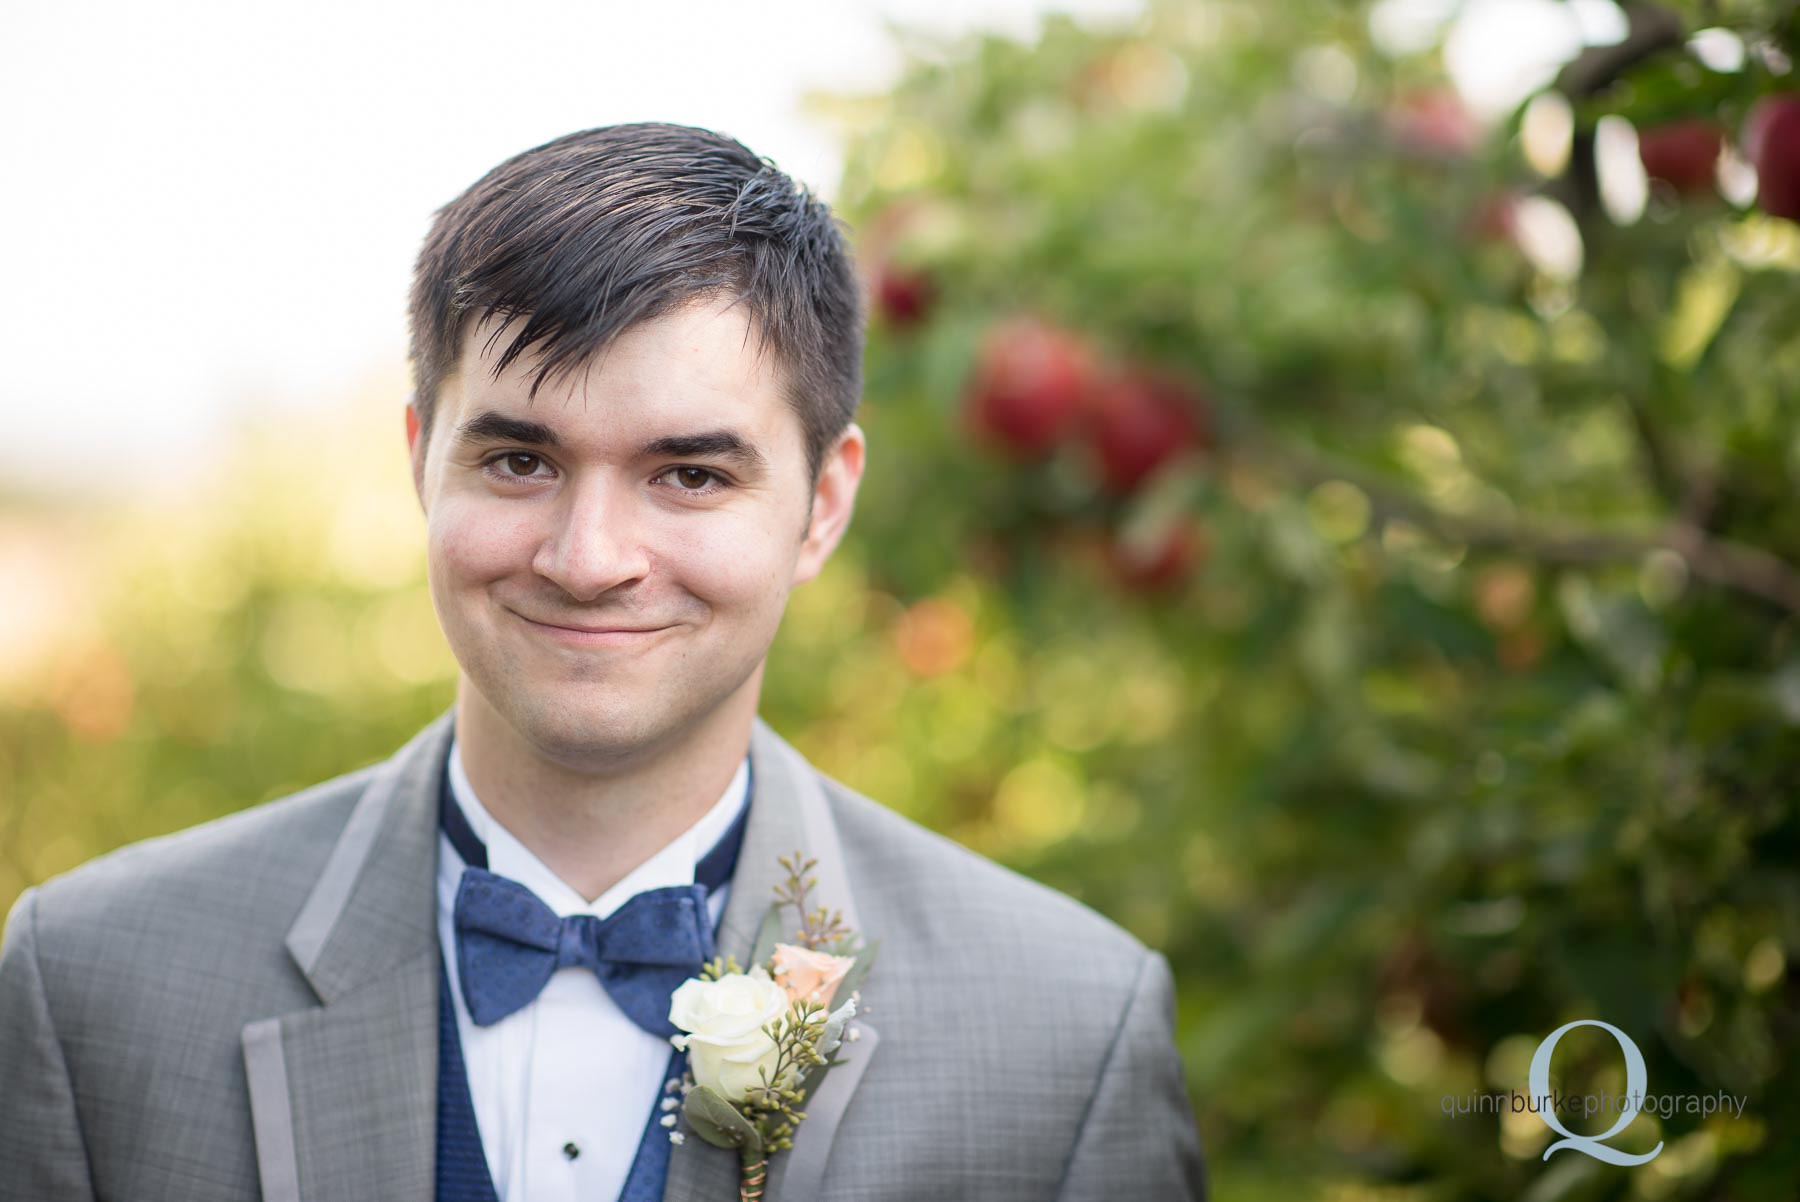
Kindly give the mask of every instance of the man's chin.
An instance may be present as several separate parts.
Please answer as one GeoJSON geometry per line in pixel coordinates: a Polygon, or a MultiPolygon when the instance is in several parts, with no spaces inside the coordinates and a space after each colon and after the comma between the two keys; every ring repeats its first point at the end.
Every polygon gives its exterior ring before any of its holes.
{"type": "MultiPolygon", "coordinates": [[[[511,707],[513,724],[523,740],[545,759],[573,770],[590,770],[616,765],[655,751],[669,737],[668,723],[659,720],[659,714],[639,701],[628,701],[617,697],[591,696],[567,699],[554,704],[524,702],[511,707]]],[[[588,694],[602,693],[606,690],[579,690],[588,694]]]]}

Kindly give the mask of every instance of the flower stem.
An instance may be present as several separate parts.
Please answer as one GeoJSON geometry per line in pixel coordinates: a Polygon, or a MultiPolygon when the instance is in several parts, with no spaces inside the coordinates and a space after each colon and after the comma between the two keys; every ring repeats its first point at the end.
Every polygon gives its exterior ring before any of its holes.
{"type": "Polygon", "coordinates": [[[752,1163],[746,1161],[742,1164],[740,1178],[740,1202],[759,1202],[763,1195],[766,1178],[767,1157],[765,1156],[752,1163]]]}

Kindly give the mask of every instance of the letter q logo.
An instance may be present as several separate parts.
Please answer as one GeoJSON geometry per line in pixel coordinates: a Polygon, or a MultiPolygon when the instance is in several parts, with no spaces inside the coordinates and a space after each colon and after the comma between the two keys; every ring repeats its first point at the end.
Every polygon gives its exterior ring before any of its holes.
{"type": "Polygon", "coordinates": [[[1570,1148],[1598,1160],[1618,1166],[1640,1165],[1654,1159],[1665,1145],[1660,1141],[1650,1152],[1632,1156],[1603,1143],[1631,1125],[1642,1106],[1647,1080],[1646,1066],[1640,1050],[1623,1031],[1602,1020],[1574,1020],[1553,1031],[1536,1049],[1529,1070],[1529,1085],[1532,1097],[1542,1099],[1551,1098],[1549,1071],[1555,1046],[1564,1034],[1574,1028],[1584,1026],[1600,1027],[1612,1034],[1624,1053],[1626,1069],[1625,1105],[1615,1125],[1599,1135],[1577,1135],[1564,1127],[1555,1114],[1553,1106],[1543,1105],[1539,1112],[1546,1125],[1565,1137],[1551,1145],[1542,1156],[1546,1161],[1555,1151],[1570,1148]]]}

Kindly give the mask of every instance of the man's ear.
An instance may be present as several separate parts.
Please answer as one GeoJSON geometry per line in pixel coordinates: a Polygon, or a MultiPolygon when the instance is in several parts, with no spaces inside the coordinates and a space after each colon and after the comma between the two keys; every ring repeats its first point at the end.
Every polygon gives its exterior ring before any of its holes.
{"type": "Polygon", "coordinates": [[[409,394],[405,409],[405,420],[407,441],[416,493],[423,509],[424,505],[423,472],[428,439],[422,436],[422,425],[416,409],[416,394],[409,394]]]}
{"type": "Polygon", "coordinates": [[[815,577],[840,541],[850,522],[856,494],[865,465],[866,441],[860,426],[853,422],[846,429],[824,460],[811,501],[810,518],[801,545],[790,588],[815,577]]]}

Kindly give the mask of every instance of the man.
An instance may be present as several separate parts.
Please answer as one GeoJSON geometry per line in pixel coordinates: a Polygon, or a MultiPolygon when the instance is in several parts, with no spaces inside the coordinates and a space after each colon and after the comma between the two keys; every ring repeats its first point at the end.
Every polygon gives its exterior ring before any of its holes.
{"type": "Polygon", "coordinates": [[[790,852],[816,860],[819,898],[880,950],[841,1048],[788,1148],[769,1160],[769,1199],[1187,1199],[1203,1193],[1199,1146],[1172,1037],[1173,993],[1167,961],[1085,907],[969,853],[818,773],[756,715],[764,664],[790,589],[814,577],[848,526],[866,449],[857,425],[863,311],[843,239],[826,207],[735,141],[700,129],[645,123],[574,133],[505,162],[439,213],[418,262],[411,312],[416,385],[405,426],[427,531],[430,595],[461,672],[454,706],[387,761],[202,827],[124,849],[26,892],[8,920],[0,981],[0,1198],[169,1199],[726,1199],[737,1196],[739,1157],[677,1127],[669,991],[715,950],[745,964],[790,852]],[[487,961],[509,913],[552,932],[538,960],[487,961]],[[650,924],[652,968],[593,950],[635,914],[650,924]]]}

